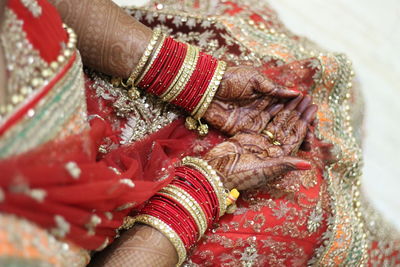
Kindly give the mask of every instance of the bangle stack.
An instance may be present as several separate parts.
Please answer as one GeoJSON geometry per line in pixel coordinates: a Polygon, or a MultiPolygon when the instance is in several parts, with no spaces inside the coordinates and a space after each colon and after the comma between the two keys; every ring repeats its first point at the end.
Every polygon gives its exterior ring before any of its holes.
{"type": "Polygon", "coordinates": [[[171,183],[159,191],[150,199],[145,207],[140,211],[140,215],[134,216],[133,221],[149,225],[157,229],[169,239],[176,249],[178,256],[178,267],[184,262],[187,254],[204,234],[209,227],[221,216],[225,213],[227,206],[234,203],[238,196],[237,190],[232,190],[236,193],[228,195],[215,171],[203,160],[195,158],[187,157],[182,160],[182,166],[176,167],[176,176],[171,183]]]}
{"type": "Polygon", "coordinates": [[[153,31],[153,34],[150,41],[138,63],[125,84],[122,84],[125,86],[129,88],[129,96],[134,99],[139,98],[140,94],[135,85],[135,81],[141,72],[142,72],[146,65],[151,55],[159,40],[161,35],[162,35],[160,30],[157,29],[153,31]]]}
{"type": "Polygon", "coordinates": [[[210,105],[224,74],[226,66],[226,62],[220,61],[209,55],[199,51],[199,48],[185,43],[178,42],[170,37],[167,37],[159,31],[155,30],[149,44],[139,62],[127,81],[127,85],[131,87],[129,95],[136,98],[136,87],[141,88],[152,94],[159,96],[163,101],[171,103],[180,107],[187,111],[192,117],[188,119],[186,124],[189,129],[197,129],[201,135],[206,135],[208,131],[207,125],[199,123],[201,119],[210,105]]]}

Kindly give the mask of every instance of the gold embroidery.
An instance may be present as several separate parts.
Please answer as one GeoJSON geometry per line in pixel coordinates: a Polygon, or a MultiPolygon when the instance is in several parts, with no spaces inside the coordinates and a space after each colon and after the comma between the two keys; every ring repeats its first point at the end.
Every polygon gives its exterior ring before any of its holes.
{"type": "MultiPolygon", "coordinates": [[[[41,266],[79,267],[84,266],[89,262],[90,257],[88,252],[79,248],[72,243],[60,241],[55,238],[47,232],[30,222],[12,215],[0,214],[0,241],[1,245],[0,252],[1,255],[8,255],[13,258],[15,264],[15,259],[19,259],[18,263],[22,266],[30,266],[33,262],[41,266]]],[[[8,266],[10,263],[8,257],[0,257],[0,266],[8,266]]]]}
{"type": "Polygon", "coordinates": [[[5,19],[2,25],[0,39],[2,47],[3,45],[6,61],[6,68],[8,73],[6,93],[4,99],[0,99],[0,123],[4,122],[13,111],[22,105],[25,100],[34,96],[37,91],[49,83],[54,74],[59,72],[65,65],[68,60],[73,54],[75,50],[76,36],[72,29],[67,29],[69,36],[69,41],[62,50],[57,59],[49,64],[42,59],[39,53],[28,40],[26,34],[23,29],[23,21],[17,18],[16,14],[11,9],[6,8],[4,15],[5,19]]]}
{"type": "MultiPolygon", "coordinates": [[[[126,119],[126,123],[121,130],[121,144],[128,144],[145,138],[146,136],[159,130],[173,121],[178,118],[179,112],[171,106],[148,94],[144,94],[140,98],[134,99],[129,97],[125,88],[121,87],[114,87],[111,83],[111,78],[105,75],[86,68],[87,74],[93,82],[89,87],[96,92],[97,96],[113,102],[113,107],[118,117],[124,118],[126,119]]],[[[112,149],[113,143],[109,142],[108,147],[102,146],[103,151],[106,152],[111,149],[112,149]]],[[[119,120],[111,123],[115,123],[115,128],[121,128],[120,122],[119,120]]]]}
{"type": "MultiPolygon", "coordinates": [[[[359,199],[360,193],[359,189],[362,163],[359,136],[353,127],[354,123],[351,119],[349,100],[353,86],[352,78],[354,74],[350,62],[344,55],[327,53],[305,38],[300,38],[287,31],[268,5],[252,0],[246,1],[247,6],[234,0],[228,5],[223,2],[216,2],[212,13],[209,8],[210,1],[203,1],[199,7],[195,7],[194,1],[159,1],[156,6],[151,0],[147,8],[127,9],[129,13],[153,27],[159,27],[178,39],[198,46],[231,64],[249,64],[257,66],[264,64],[276,66],[296,60],[309,59],[309,67],[315,70],[314,79],[315,85],[311,90],[315,102],[319,107],[316,135],[324,142],[333,144],[332,153],[334,157],[340,159],[325,168],[323,163],[316,160],[317,168],[324,171],[321,183],[318,190],[320,197],[308,200],[306,195],[298,190],[301,186],[309,190],[317,187],[316,172],[309,172],[301,179],[293,173],[291,183],[281,185],[270,189],[270,193],[273,198],[285,199],[289,203],[296,203],[303,208],[302,211],[293,210],[284,202],[277,203],[272,199],[256,198],[260,192],[255,192],[247,198],[248,207],[239,207],[235,214],[245,216],[250,210],[259,211],[264,207],[274,210],[275,217],[287,216],[283,223],[264,229],[270,233],[278,233],[286,236],[302,238],[319,231],[322,223],[327,224],[328,228],[322,237],[323,241],[320,247],[315,251],[313,259],[303,258],[298,261],[305,265],[308,260],[310,265],[342,265],[357,266],[368,261],[368,251],[372,244],[369,236],[371,231],[367,232],[364,226],[368,221],[359,199]],[[243,9],[234,15],[224,13],[233,9],[232,2],[243,9]],[[259,15],[263,21],[254,21],[249,16],[255,13],[259,15]],[[300,231],[298,226],[305,226],[309,231],[300,231]],[[194,28],[196,31],[185,30],[194,28]],[[278,191],[277,187],[286,192],[278,191]]],[[[245,221],[235,225],[223,222],[215,233],[233,231],[257,224],[254,220],[246,217],[245,221]]],[[[235,241],[210,233],[205,242],[217,242],[226,247],[232,247],[235,241]]],[[[375,249],[373,253],[389,253],[394,251],[393,241],[381,235],[384,240],[380,244],[386,244],[389,250],[375,249]]],[[[202,255],[206,258],[205,267],[215,255],[210,251],[202,255]]],[[[231,259],[234,255],[224,255],[225,259],[231,259]]],[[[261,259],[257,258],[258,263],[262,266],[261,259]]],[[[272,263],[279,266],[279,260],[272,263]]],[[[319,156],[313,155],[313,161],[319,156]]]]}

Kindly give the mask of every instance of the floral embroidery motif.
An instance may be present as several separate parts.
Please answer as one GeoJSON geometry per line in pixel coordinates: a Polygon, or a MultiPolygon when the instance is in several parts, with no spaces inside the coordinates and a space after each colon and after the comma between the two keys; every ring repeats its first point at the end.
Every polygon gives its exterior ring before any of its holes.
{"type": "MultiPolygon", "coordinates": [[[[280,241],[281,251],[275,242],[273,252],[257,252],[258,256],[253,258],[255,266],[280,266],[289,264],[293,266],[316,265],[342,265],[356,266],[368,262],[368,252],[372,243],[364,226],[365,222],[364,209],[359,200],[359,189],[361,173],[362,157],[359,142],[349,119],[349,99],[354,91],[352,81],[354,73],[351,68],[351,63],[344,55],[327,53],[308,40],[294,35],[287,30],[267,4],[251,0],[244,4],[237,1],[213,1],[214,10],[210,13],[210,1],[205,1],[198,5],[191,1],[174,1],[164,0],[156,5],[151,1],[146,8],[128,9],[128,13],[134,14],[136,18],[145,17],[148,26],[161,28],[179,40],[197,45],[206,51],[233,64],[250,64],[254,66],[277,66],[297,60],[307,59],[309,68],[314,70],[313,78],[315,86],[311,90],[315,101],[319,106],[319,123],[315,132],[322,142],[333,144],[332,154],[341,160],[326,166],[318,159],[320,155],[310,155],[316,167],[305,175],[294,172],[283,181],[264,190],[254,192],[247,195],[230,220],[222,219],[217,228],[210,232],[188,263],[194,264],[197,260],[206,266],[212,266],[217,257],[226,266],[241,266],[247,262],[239,260],[244,252],[246,242],[241,237],[229,239],[229,234],[250,230],[244,236],[256,238],[255,233],[267,233],[267,240],[277,242],[274,237],[302,239],[318,236],[322,236],[322,241],[315,240],[315,244],[320,246],[314,253],[313,259],[301,250],[302,247],[289,241],[280,241]],[[226,248],[229,253],[214,254],[210,246],[217,244],[226,248]],[[310,198],[310,192],[316,192],[315,198],[310,198]],[[321,171],[323,179],[317,179],[321,171]],[[287,258],[283,259],[283,253],[287,253],[287,258]],[[274,220],[275,224],[269,222],[270,218],[274,220]]],[[[387,250],[382,249],[379,253],[386,255],[393,253],[392,239],[388,238],[381,243],[387,244],[387,250]]],[[[258,245],[258,250],[265,249],[258,245]]]]}
{"type": "MultiPolygon", "coordinates": [[[[129,98],[125,89],[121,87],[115,87],[111,84],[110,77],[107,76],[88,69],[85,70],[87,74],[93,82],[90,86],[91,90],[95,90],[97,96],[112,103],[114,109],[118,118],[120,119],[113,119],[114,129],[121,129],[120,139],[121,138],[120,144],[128,144],[142,139],[148,135],[159,130],[173,121],[178,118],[178,112],[171,106],[165,103],[164,103],[152,96],[147,94],[137,99],[133,100],[129,98]]],[[[111,141],[101,146],[103,154],[117,147],[118,146],[111,141]]]]}

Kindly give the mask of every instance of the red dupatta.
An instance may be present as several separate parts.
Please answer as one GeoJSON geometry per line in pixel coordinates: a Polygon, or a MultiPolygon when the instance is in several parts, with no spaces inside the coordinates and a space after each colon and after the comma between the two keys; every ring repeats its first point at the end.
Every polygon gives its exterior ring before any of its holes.
{"type": "MultiPolygon", "coordinates": [[[[103,157],[99,156],[98,149],[104,138],[115,137],[118,133],[112,130],[109,122],[105,119],[94,118],[90,122],[91,128],[79,135],[70,136],[62,140],[53,140],[25,153],[13,156],[0,160],[0,211],[20,216],[37,224],[60,238],[65,238],[86,249],[93,250],[103,247],[115,237],[117,228],[121,226],[124,218],[133,208],[147,200],[157,191],[168,183],[174,175],[174,164],[183,151],[188,151],[196,135],[187,131],[180,120],[174,122],[160,131],[139,142],[119,147],[103,157]]],[[[55,8],[43,0],[36,1],[38,6],[26,6],[19,0],[9,0],[7,6],[23,23],[23,29],[29,42],[45,62],[49,63],[55,60],[62,50],[61,43],[67,42],[67,35],[62,26],[62,22],[55,8]],[[40,8],[42,15],[35,17],[31,9],[40,8]]],[[[50,93],[53,87],[76,62],[74,55],[61,71],[56,74],[52,80],[21,106],[5,121],[1,122],[1,131],[0,136],[19,123],[29,109],[34,107],[50,93]]],[[[89,114],[98,113],[99,100],[88,97],[89,114]]]]}

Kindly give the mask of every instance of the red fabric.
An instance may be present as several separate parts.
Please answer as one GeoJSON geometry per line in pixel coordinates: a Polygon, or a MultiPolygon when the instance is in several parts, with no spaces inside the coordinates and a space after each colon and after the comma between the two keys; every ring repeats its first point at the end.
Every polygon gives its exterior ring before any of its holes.
{"type": "Polygon", "coordinates": [[[93,119],[91,130],[79,136],[73,136],[61,142],[50,142],[33,151],[19,156],[0,161],[0,172],[2,177],[0,185],[5,195],[5,200],[0,203],[0,210],[24,217],[48,229],[56,227],[54,216],[61,215],[71,226],[71,231],[66,237],[86,249],[97,249],[107,237],[112,240],[115,234],[115,229],[121,225],[123,217],[127,215],[133,207],[118,212],[118,207],[127,203],[133,203],[137,206],[148,199],[161,188],[170,182],[174,175],[174,164],[183,151],[188,151],[196,136],[185,129],[181,120],[176,121],[143,141],[116,149],[100,159],[96,161],[98,145],[106,136],[107,123],[99,119],[93,119]],[[93,213],[103,218],[102,223],[97,226],[95,235],[88,235],[85,227],[93,213]],[[66,163],[71,161],[76,163],[81,172],[78,179],[74,179],[66,169],[66,163]],[[43,201],[38,201],[28,196],[30,189],[43,190],[46,195],[43,201]],[[123,179],[131,179],[136,185],[132,188],[119,181],[123,179]],[[104,217],[104,211],[113,213],[113,219],[109,220],[104,217]],[[116,174],[110,167],[116,168],[121,174],[116,174]],[[160,172],[161,168],[165,168],[165,172],[160,172]],[[162,176],[164,180],[157,180],[162,176]]]}
{"type": "MultiPolygon", "coordinates": [[[[245,210],[245,212],[240,212],[223,216],[218,223],[218,226],[225,225],[229,225],[232,227],[218,227],[208,232],[193,253],[191,260],[201,266],[242,266],[242,260],[247,260],[243,256],[244,248],[249,246],[249,238],[254,245],[257,255],[254,259],[254,266],[260,267],[269,266],[306,266],[308,261],[318,246],[320,237],[326,230],[327,227],[325,223],[317,231],[306,238],[296,237],[298,238],[289,237],[284,228],[296,223],[287,218],[293,213],[289,211],[283,216],[279,218],[275,213],[277,209],[272,209],[266,205],[262,205],[261,203],[273,202],[277,207],[284,205],[289,209],[294,209],[300,211],[303,209],[302,205],[292,203],[288,203],[284,196],[278,197],[265,192],[251,196],[261,204],[258,208],[250,207],[248,203],[239,198],[237,204],[239,210],[245,210]],[[265,255],[276,255],[286,260],[282,260],[279,265],[263,256],[265,255]],[[303,252],[302,257],[298,257],[293,251],[293,247],[301,248],[303,252]],[[294,258],[298,258],[296,262],[292,261],[294,258]],[[266,218],[265,222],[262,218],[266,218]]],[[[300,191],[294,194],[294,198],[298,197],[304,193],[307,197],[302,204],[308,204],[307,199],[314,199],[318,197],[320,185],[311,190],[302,187],[300,191]]],[[[304,214],[304,218],[296,218],[296,220],[302,221],[307,219],[308,214],[304,214]]],[[[319,185],[323,183],[323,178],[319,174],[318,181],[319,185]]],[[[300,227],[305,232],[307,232],[306,224],[300,227]]],[[[292,227],[294,234],[296,227],[292,227]]]]}
{"type": "Polygon", "coordinates": [[[42,14],[36,18],[19,0],[9,0],[7,4],[9,8],[11,8],[18,18],[24,21],[23,28],[27,36],[27,38],[34,48],[39,51],[40,55],[45,61],[49,63],[56,60],[62,48],[60,43],[67,43],[68,37],[62,26],[62,21],[55,8],[50,3],[45,0],[37,0],[38,5],[42,7],[42,14]]]}
{"type": "MultiPolygon", "coordinates": [[[[0,161],[0,185],[6,199],[0,203],[1,211],[15,214],[28,219],[49,230],[58,227],[54,217],[58,215],[68,221],[69,229],[65,237],[86,249],[95,249],[102,245],[107,237],[110,241],[114,238],[116,228],[122,224],[122,220],[132,209],[147,200],[162,187],[171,181],[174,174],[174,163],[182,156],[194,153],[197,135],[186,130],[181,119],[143,140],[132,145],[119,146],[106,155],[98,154],[98,147],[107,140],[119,145],[120,130],[126,122],[115,115],[112,106],[113,102],[100,99],[92,90],[86,89],[87,103],[89,115],[97,115],[103,119],[91,119],[91,129],[78,136],[72,136],[62,141],[48,143],[32,151],[0,161]],[[86,226],[93,214],[101,218],[101,222],[96,228],[94,234],[90,235],[86,226]],[[78,179],[71,176],[66,167],[67,162],[74,162],[81,172],[78,179]],[[43,200],[30,197],[35,192],[44,192],[43,200]],[[132,188],[119,180],[130,179],[136,185],[132,188]],[[129,202],[135,205],[121,211],[117,208],[129,202]],[[105,212],[109,212],[113,215],[111,219],[105,216],[105,212]],[[114,121],[119,122],[119,127],[115,127],[114,121]],[[113,171],[110,167],[117,169],[120,174],[113,171]],[[159,171],[165,167],[165,172],[159,171]]],[[[24,29],[29,40],[47,62],[55,60],[61,50],[60,43],[67,41],[67,36],[61,25],[61,21],[53,7],[43,0],[38,1],[42,9],[42,15],[37,19],[17,0],[9,0],[9,5],[20,19],[24,20],[24,29]]],[[[212,131],[207,137],[199,142],[207,143],[211,147],[224,138],[212,131]]],[[[265,70],[266,74],[279,80],[280,68],[265,70]]],[[[233,219],[231,215],[223,220],[233,219]]],[[[92,81],[88,80],[86,85],[90,85],[92,81]]],[[[241,11],[235,6],[236,12],[241,11]]],[[[49,84],[50,91],[52,83],[49,84]]]]}
{"type": "MultiPolygon", "coordinates": [[[[174,175],[174,164],[185,152],[189,154],[197,135],[185,129],[181,119],[143,140],[127,146],[118,146],[105,156],[98,153],[98,148],[106,140],[110,140],[115,144],[119,144],[120,128],[114,127],[113,122],[120,120],[120,127],[126,122],[115,116],[110,101],[100,100],[92,90],[88,89],[87,94],[88,113],[97,115],[103,119],[94,118],[88,131],[61,141],[52,141],[26,153],[0,161],[0,186],[5,200],[0,202],[0,211],[15,214],[36,223],[44,228],[51,230],[57,228],[56,216],[61,216],[68,224],[65,237],[83,248],[92,250],[101,246],[107,238],[111,241],[115,235],[115,229],[121,225],[124,217],[136,206],[147,200],[162,187],[169,183],[174,175]],[[87,225],[92,215],[96,215],[102,219],[100,224],[96,227],[94,234],[89,234],[87,225]],[[80,172],[79,177],[73,177],[66,167],[69,162],[74,163],[80,172]],[[134,184],[134,188],[120,181],[129,178],[134,184]],[[134,204],[123,211],[117,208],[130,203],[134,204]],[[109,211],[112,215],[111,220],[104,215],[109,211]],[[116,169],[119,173],[114,172],[111,167],[116,169]]],[[[61,43],[67,41],[67,35],[61,24],[61,20],[55,9],[47,1],[39,0],[38,4],[42,9],[42,14],[37,18],[18,0],[9,0],[8,5],[17,15],[18,19],[23,20],[24,30],[30,43],[39,51],[42,58],[48,62],[55,60],[61,51],[61,43]]],[[[34,101],[29,102],[24,108],[34,108],[38,101],[44,98],[54,85],[74,63],[72,58],[63,71],[57,74],[41,92],[34,101]]],[[[214,145],[219,139],[212,134],[204,141],[214,145]]],[[[6,121],[7,125],[16,123],[19,118],[6,121]]],[[[23,112],[14,113],[21,117],[23,112]]],[[[3,133],[8,128],[2,128],[3,133]]]]}
{"type": "Polygon", "coordinates": [[[27,103],[22,106],[12,114],[12,116],[5,121],[5,123],[0,125],[0,137],[8,129],[14,125],[25,116],[28,111],[33,107],[50,92],[56,83],[63,77],[64,77],[65,73],[69,70],[76,59],[76,54],[74,53],[69,60],[65,66],[47,85],[40,89],[36,95],[27,103]]]}
{"type": "MultiPolygon", "coordinates": [[[[170,181],[174,175],[174,163],[182,156],[194,153],[198,135],[186,130],[181,119],[143,140],[132,145],[120,146],[104,156],[98,153],[98,147],[107,140],[119,145],[120,130],[126,122],[114,114],[111,101],[106,101],[98,97],[93,90],[86,89],[88,114],[97,115],[103,119],[91,119],[91,129],[78,136],[72,136],[62,141],[48,143],[32,151],[0,161],[0,185],[6,199],[0,203],[1,211],[15,214],[28,219],[49,230],[57,227],[55,215],[62,216],[70,225],[65,237],[84,248],[92,250],[102,245],[107,237],[110,241],[114,238],[116,228],[122,224],[122,220],[132,209],[147,200],[156,192],[170,181]],[[93,235],[88,234],[87,224],[93,214],[101,218],[101,223],[97,226],[93,235]],[[66,169],[67,162],[74,162],[81,172],[76,180],[66,169]],[[30,197],[35,192],[44,192],[43,200],[30,197]],[[129,179],[135,183],[133,188],[119,181],[123,179],[129,179]],[[122,210],[117,208],[128,203],[135,203],[132,207],[122,210]],[[113,215],[111,219],[105,217],[105,212],[109,212],[113,215]],[[119,121],[119,127],[115,127],[114,121],[119,121]],[[117,169],[120,175],[113,171],[110,167],[117,169]],[[165,172],[159,171],[165,167],[165,172]]],[[[36,18],[17,0],[10,0],[9,5],[24,22],[24,29],[27,33],[27,37],[46,61],[53,61],[60,52],[60,42],[66,42],[66,33],[61,27],[61,22],[53,7],[44,1],[38,1],[42,8],[42,16],[36,18]]],[[[213,131],[201,141],[211,147],[224,138],[213,131]]],[[[87,80],[87,87],[92,81],[87,80]]],[[[52,82],[48,86],[51,90],[52,82]]]]}
{"type": "MultiPolygon", "coordinates": [[[[132,145],[120,146],[104,156],[97,152],[100,145],[109,140],[115,144],[119,143],[120,128],[125,124],[124,119],[117,118],[113,112],[112,101],[103,101],[92,91],[87,88],[87,103],[89,115],[97,115],[103,119],[94,118],[91,122],[91,129],[79,136],[73,136],[61,142],[50,142],[34,150],[19,156],[0,161],[0,187],[5,196],[4,201],[0,203],[0,211],[18,215],[34,222],[46,229],[52,230],[56,225],[55,216],[60,215],[68,222],[70,228],[66,238],[87,249],[95,249],[102,245],[106,238],[113,239],[116,229],[121,225],[123,217],[131,211],[132,207],[121,211],[116,208],[123,204],[134,202],[136,206],[150,198],[160,188],[169,182],[174,175],[173,163],[179,158],[185,155],[194,153],[198,142],[208,143],[210,147],[221,141],[223,137],[212,131],[205,139],[199,140],[195,134],[185,129],[181,119],[145,139],[132,145]],[[94,213],[103,221],[97,226],[94,235],[89,235],[85,225],[94,213]],[[70,161],[75,162],[81,171],[79,179],[75,179],[67,172],[65,164],[70,161]],[[42,201],[36,200],[29,195],[31,189],[42,190],[47,194],[42,201]],[[132,188],[120,182],[120,179],[130,179],[136,185],[132,188]],[[114,216],[110,219],[104,215],[106,210],[114,216]],[[121,174],[116,173],[109,168],[115,167],[121,174]],[[115,127],[114,121],[120,123],[119,128],[115,127]],[[159,173],[164,166],[166,173],[159,173]],[[159,176],[164,176],[164,180],[158,181],[159,176]]],[[[296,204],[288,203],[283,195],[273,195],[266,193],[245,196],[248,201],[238,200],[239,211],[234,215],[226,215],[219,222],[220,227],[208,232],[191,257],[192,261],[203,266],[242,266],[243,249],[249,246],[248,239],[254,241],[258,263],[253,266],[304,266],[315,250],[319,239],[326,229],[325,223],[313,234],[304,238],[289,236],[291,223],[304,221],[309,214],[289,220],[290,214],[280,217],[275,214],[276,210],[269,207],[264,203],[271,203],[276,207],[287,204],[290,209],[302,211],[309,200],[316,198],[324,182],[319,170],[316,186],[310,189],[303,187],[290,197],[301,199],[296,204]],[[279,265],[266,261],[267,254],[271,260],[275,255],[279,265]],[[250,206],[252,199],[261,206],[250,206]],[[259,217],[264,216],[267,220],[261,224],[259,217]],[[294,262],[296,250],[301,252],[294,262]],[[284,227],[289,230],[284,232],[284,227]]],[[[34,18],[18,0],[8,0],[9,6],[25,21],[24,28],[30,41],[47,62],[54,60],[60,52],[60,42],[66,42],[66,34],[61,27],[61,21],[54,9],[45,0],[37,0],[43,9],[44,16],[38,19],[34,18]]],[[[307,66],[307,62],[295,62],[277,68],[271,61],[261,70],[270,78],[283,85],[303,91],[312,85],[312,77],[314,70],[308,67],[302,69],[309,73],[298,75],[291,69],[295,64],[307,66]]],[[[246,9],[232,2],[227,2],[227,14],[234,15],[246,9]]],[[[253,15],[251,18],[257,22],[263,22],[261,17],[253,15]]],[[[92,82],[88,79],[87,86],[92,82]]]]}
{"type": "MultiPolygon", "coordinates": [[[[30,10],[26,7],[18,0],[9,0],[7,3],[7,7],[11,9],[16,15],[18,19],[23,21],[23,29],[28,40],[39,53],[42,59],[49,63],[56,60],[62,49],[62,43],[66,44],[68,40],[68,36],[66,32],[63,28],[61,19],[56,10],[51,4],[44,0],[38,0],[37,2],[42,11],[41,15],[35,18],[30,10]]],[[[24,105],[9,118],[4,124],[0,125],[0,135],[4,134],[7,129],[12,126],[25,116],[26,112],[48,93],[53,87],[64,75],[66,71],[70,68],[76,57],[75,53],[65,66],[47,85],[43,87],[37,95],[28,103],[24,105]]]]}

